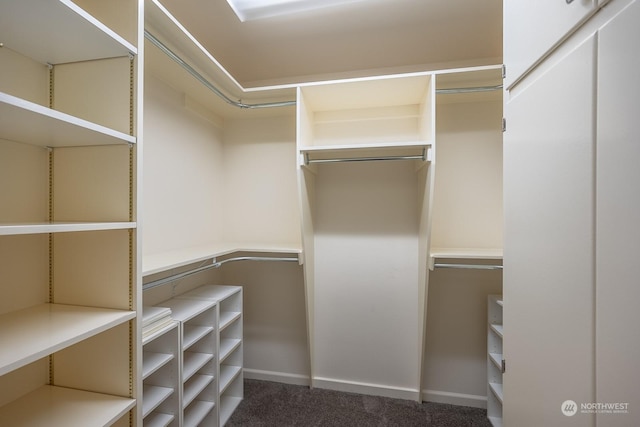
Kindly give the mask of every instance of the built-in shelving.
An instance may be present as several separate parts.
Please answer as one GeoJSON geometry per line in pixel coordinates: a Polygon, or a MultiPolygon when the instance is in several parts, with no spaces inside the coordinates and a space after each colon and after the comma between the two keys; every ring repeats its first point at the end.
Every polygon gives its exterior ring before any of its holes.
{"type": "Polygon", "coordinates": [[[242,400],[244,395],[243,386],[243,358],[242,287],[234,286],[205,285],[179,296],[187,300],[205,300],[217,302],[218,310],[217,328],[218,332],[218,350],[217,354],[218,380],[219,423],[222,427],[227,421],[237,406],[242,400]]]}
{"type": "Polygon", "coordinates": [[[152,411],[156,408],[164,401],[173,393],[174,393],[174,389],[167,387],[156,386],[148,385],[143,386],[143,417],[145,417],[152,411]]]}
{"type": "Polygon", "coordinates": [[[487,349],[487,416],[494,427],[502,427],[503,380],[503,374],[505,365],[503,355],[503,300],[501,295],[488,295],[488,326],[487,349]]]}
{"type": "Polygon", "coordinates": [[[57,147],[126,144],[132,144],[136,142],[135,137],[83,119],[4,93],[0,92],[0,138],[13,141],[48,147],[57,147]]]}
{"type": "Polygon", "coordinates": [[[5,374],[43,357],[65,348],[127,321],[135,317],[135,312],[118,310],[56,304],[42,304],[36,306],[10,313],[0,315],[0,340],[2,344],[0,351],[0,376],[5,374]]]}
{"type": "Polygon", "coordinates": [[[5,46],[21,53],[43,64],[60,64],[114,57],[126,56],[130,53],[137,54],[137,48],[75,4],[69,0],[50,1],[32,0],[22,0],[17,2],[4,2],[0,10],[0,36],[5,46]]]}
{"type": "Polygon", "coordinates": [[[75,232],[132,229],[136,227],[136,222],[47,222],[45,223],[28,223],[12,224],[0,223],[0,235],[44,234],[49,233],[75,232]]]}
{"type": "Polygon", "coordinates": [[[135,406],[136,400],[132,399],[54,386],[45,385],[26,395],[0,408],[0,425],[7,426],[19,426],[42,427],[57,426],[74,427],[101,426],[110,425],[121,417],[135,406]]]}
{"type": "Polygon", "coordinates": [[[170,353],[158,353],[149,351],[145,351],[143,355],[143,369],[142,376],[143,380],[169,362],[174,359],[174,355],[170,353]]]}

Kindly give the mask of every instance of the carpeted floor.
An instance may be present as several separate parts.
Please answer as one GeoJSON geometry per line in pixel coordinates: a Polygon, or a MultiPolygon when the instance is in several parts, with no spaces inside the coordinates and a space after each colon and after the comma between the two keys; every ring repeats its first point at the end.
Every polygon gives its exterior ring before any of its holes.
{"type": "Polygon", "coordinates": [[[230,427],[242,426],[271,427],[286,427],[290,426],[319,427],[389,426],[406,427],[491,427],[486,415],[486,410],[482,409],[433,403],[419,403],[411,401],[353,394],[263,381],[245,380],[245,397],[226,425],[230,427]]]}

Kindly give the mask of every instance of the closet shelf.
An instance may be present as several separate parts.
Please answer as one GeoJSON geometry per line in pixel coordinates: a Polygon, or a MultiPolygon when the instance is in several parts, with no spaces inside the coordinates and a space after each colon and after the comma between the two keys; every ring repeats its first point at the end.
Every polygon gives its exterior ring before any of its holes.
{"type": "Polygon", "coordinates": [[[501,404],[503,401],[503,384],[499,383],[489,383],[490,388],[491,390],[495,395],[498,399],[501,404]]]}
{"type": "Polygon", "coordinates": [[[184,427],[194,427],[199,425],[204,419],[213,409],[215,406],[214,402],[196,400],[185,410],[184,419],[184,427]]]}
{"type": "Polygon", "coordinates": [[[124,144],[132,144],[136,142],[136,137],[118,131],[17,97],[0,92],[0,139],[8,140],[46,147],[85,146],[124,144]]]}
{"type": "Polygon", "coordinates": [[[48,355],[72,345],[125,322],[135,317],[136,312],[110,309],[54,304],[42,304],[29,308],[0,315],[0,341],[2,345],[0,352],[0,376],[5,374],[48,355]]]}
{"type": "Polygon", "coordinates": [[[503,325],[499,324],[491,324],[490,326],[493,331],[500,337],[502,338],[503,336],[503,325]]]}
{"type": "Polygon", "coordinates": [[[229,396],[223,396],[220,400],[220,425],[224,425],[226,423],[243,399],[241,397],[229,396]]]}
{"type": "Polygon", "coordinates": [[[225,365],[220,365],[220,375],[219,382],[220,394],[224,393],[226,389],[241,372],[242,370],[241,366],[225,365]]]}
{"type": "Polygon", "coordinates": [[[173,388],[157,386],[147,385],[143,385],[143,395],[144,395],[142,408],[143,418],[149,414],[170,396],[175,392],[173,388]]]}
{"type": "Polygon", "coordinates": [[[210,244],[184,248],[157,254],[145,255],[142,262],[143,276],[147,276],[174,268],[182,267],[191,264],[212,259],[218,257],[241,252],[262,253],[294,254],[298,255],[302,253],[301,245],[297,245],[252,243],[214,243],[210,244]]]}
{"type": "Polygon", "coordinates": [[[135,406],[135,400],[127,398],[46,385],[0,408],[0,426],[19,426],[42,427],[56,426],[75,427],[87,427],[90,420],[92,426],[100,426],[111,425],[135,406]]]}
{"type": "Polygon", "coordinates": [[[43,223],[13,223],[15,224],[0,223],[0,235],[42,234],[68,232],[97,231],[131,229],[136,228],[136,222],[45,222],[43,223]]]}
{"type": "Polygon", "coordinates": [[[184,352],[183,365],[184,365],[183,372],[183,381],[187,381],[199,370],[210,361],[213,360],[213,354],[206,353],[184,352]]]}
{"type": "Polygon", "coordinates": [[[186,408],[190,403],[194,401],[197,396],[214,380],[214,376],[210,375],[195,375],[184,385],[183,400],[183,407],[186,408]]]}
{"type": "Polygon", "coordinates": [[[137,54],[137,48],[100,22],[70,0],[51,1],[47,0],[22,0],[10,2],[3,2],[0,8],[0,38],[6,47],[19,52],[41,63],[57,64],[125,56],[129,54],[137,54]]]}
{"type": "Polygon", "coordinates": [[[208,327],[204,326],[184,325],[183,338],[183,350],[186,350],[202,338],[208,334],[214,331],[214,329],[212,326],[208,327]]]}
{"type": "Polygon", "coordinates": [[[220,343],[219,356],[220,363],[223,363],[226,358],[236,349],[237,349],[242,342],[242,339],[220,339],[220,343]]]}
{"type": "Polygon", "coordinates": [[[157,412],[151,414],[144,419],[144,427],[168,427],[175,418],[174,415],[157,412]]]}
{"type": "Polygon", "coordinates": [[[174,359],[174,354],[160,353],[145,351],[143,355],[143,366],[142,379],[145,379],[162,367],[174,359]]]}
{"type": "Polygon", "coordinates": [[[430,255],[431,259],[503,259],[503,252],[502,248],[451,248],[436,247],[431,248],[430,255]]]}

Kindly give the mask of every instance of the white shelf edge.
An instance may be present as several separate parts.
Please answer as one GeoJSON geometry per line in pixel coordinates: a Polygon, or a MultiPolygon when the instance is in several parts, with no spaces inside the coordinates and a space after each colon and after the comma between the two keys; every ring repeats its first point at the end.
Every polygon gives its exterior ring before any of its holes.
{"type": "Polygon", "coordinates": [[[220,394],[223,394],[226,389],[241,372],[242,370],[241,366],[227,365],[220,365],[219,391],[220,394]]]}
{"type": "Polygon", "coordinates": [[[188,325],[184,325],[183,336],[183,351],[186,350],[196,343],[201,339],[215,330],[213,327],[201,326],[188,325]]]}
{"type": "Polygon", "coordinates": [[[167,427],[175,419],[175,415],[158,412],[153,412],[144,418],[144,427],[167,427]]]}
{"type": "Polygon", "coordinates": [[[163,335],[170,330],[177,327],[179,323],[180,322],[174,321],[173,321],[161,329],[154,331],[150,334],[142,337],[142,344],[143,346],[163,335]]]}
{"type": "Polygon", "coordinates": [[[87,419],[94,425],[111,425],[134,407],[136,403],[135,399],[126,398],[48,385],[45,385],[13,401],[0,408],[0,425],[7,426],[19,426],[42,427],[56,426],[75,427],[87,427],[87,419]]]}
{"type": "Polygon", "coordinates": [[[225,329],[232,323],[241,317],[242,313],[241,312],[223,311],[220,314],[219,322],[220,322],[219,326],[219,330],[222,331],[225,329]]]}
{"type": "Polygon", "coordinates": [[[0,91],[0,138],[8,140],[46,147],[81,146],[124,144],[136,144],[136,137],[127,134],[23,99],[4,93],[0,91]]]}
{"type": "Polygon", "coordinates": [[[503,259],[503,248],[453,248],[435,247],[430,249],[430,258],[433,259],[496,259],[500,260],[503,259]]]}
{"type": "Polygon", "coordinates": [[[489,353],[489,356],[494,365],[500,370],[502,369],[502,361],[503,355],[500,353],[489,353]]]}
{"type": "Polygon", "coordinates": [[[132,311],[54,304],[42,304],[25,309],[0,315],[0,341],[2,345],[0,352],[0,376],[100,333],[135,318],[136,313],[132,311]]]}
{"type": "Polygon", "coordinates": [[[205,417],[213,410],[215,406],[215,402],[205,401],[200,401],[196,400],[185,410],[184,417],[184,427],[193,427],[198,426],[205,417]]]}
{"type": "Polygon", "coordinates": [[[491,390],[499,401],[501,403],[503,403],[503,385],[500,383],[496,383],[490,382],[489,385],[491,390]]]}
{"type": "Polygon", "coordinates": [[[228,421],[235,410],[242,401],[244,399],[241,397],[229,396],[225,396],[220,398],[220,424],[223,425],[228,421]]]}
{"type": "Polygon", "coordinates": [[[503,427],[502,418],[498,417],[488,417],[489,420],[493,427],[503,427]]]}
{"type": "Polygon", "coordinates": [[[48,1],[21,0],[9,6],[4,6],[0,18],[0,28],[4,28],[3,41],[6,46],[42,63],[58,64],[125,56],[137,53],[137,48],[70,0],[48,1]],[[32,11],[38,10],[37,14],[32,11]]]}
{"type": "Polygon", "coordinates": [[[215,379],[213,375],[194,375],[188,382],[188,384],[185,383],[183,394],[183,408],[185,408],[195,400],[197,396],[211,384],[215,379]]]}
{"type": "Polygon", "coordinates": [[[185,352],[183,359],[183,383],[185,383],[203,367],[213,359],[214,355],[209,353],[205,353],[185,352]]]}
{"type": "Polygon", "coordinates": [[[323,152],[332,151],[355,150],[395,149],[430,148],[432,144],[431,141],[408,141],[404,142],[398,142],[384,143],[386,142],[360,144],[356,143],[350,144],[316,145],[310,146],[303,146],[299,147],[299,151],[302,153],[323,152]]]}
{"type": "Polygon", "coordinates": [[[292,254],[299,255],[303,252],[301,244],[274,244],[252,243],[212,243],[212,244],[183,248],[160,253],[143,255],[142,266],[142,275],[147,276],[176,268],[222,256],[242,252],[292,254]]]}
{"type": "Polygon", "coordinates": [[[142,379],[145,379],[162,367],[174,359],[174,355],[170,353],[160,353],[147,351],[143,351],[143,360],[142,379]]]}
{"type": "Polygon", "coordinates": [[[500,337],[503,338],[503,325],[499,324],[491,324],[490,326],[493,331],[500,337]]]}
{"type": "Polygon", "coordinates": [[[0,235],[44,234],[53,233],[72,232],[95,231],[118,230],[133,229],[137,227],[137,222],[45,222],[43,223],[26,223],[4,224],[0,223],[0,235]]]}
{"type": "Polygon", "coordinates": [[[176,391],[172,388],[159,386],[149,385],[143,385],[143,397],[142,412],[143,418],[148,415],[168,398],[176,391]]]}
{"type": "Polygon", "coordinates": [[[220,343],[219,358],[220,363],[223,363],[226,358],[231,354],[239,347],[242,342],[242,339],[234,338],[228,338],[224,339],[220,339],[220,343]]]}

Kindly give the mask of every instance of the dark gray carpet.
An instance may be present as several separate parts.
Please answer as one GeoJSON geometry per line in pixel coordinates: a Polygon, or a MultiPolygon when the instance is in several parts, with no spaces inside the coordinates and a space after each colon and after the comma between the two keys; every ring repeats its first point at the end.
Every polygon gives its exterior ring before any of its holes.
{"type": "Polygon", "coordinates": [[[420,403],[404,400],[376,397],[318,389],[309,389],[308,387],[253,380],[245,380],[244,400],[238,407],[226,425],[230,427],[242,426],[271,427],[303,426],[308,427],[314,426],[321,427],[337,426],[344,427],[360,426],[435,427],[491,427],[486,417],[486,410],[482,409],[433,403],[420,403]]]}

